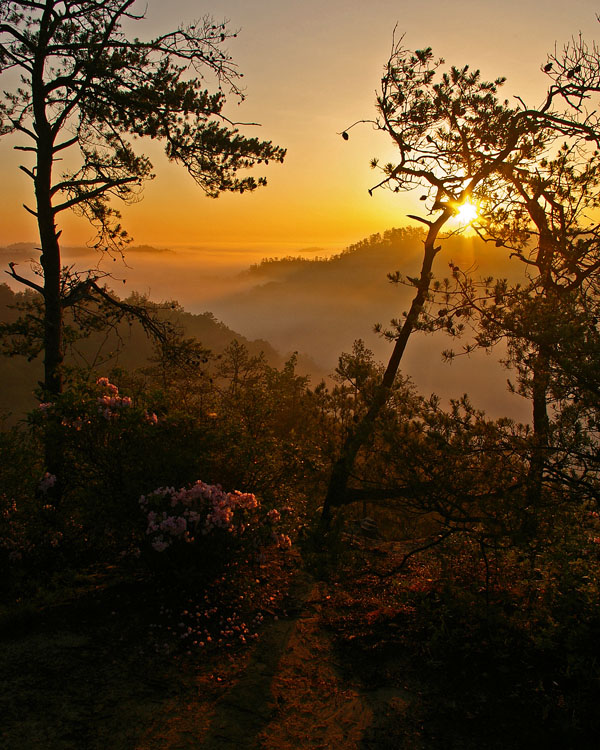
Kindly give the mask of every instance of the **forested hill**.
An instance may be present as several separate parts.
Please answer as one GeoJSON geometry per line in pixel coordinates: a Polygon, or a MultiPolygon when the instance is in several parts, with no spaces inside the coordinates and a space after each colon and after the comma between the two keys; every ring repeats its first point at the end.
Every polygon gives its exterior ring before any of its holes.
{"type": "MultiPolygon", "coordinates": [[[[423,230],[417,226],[379,232],[352,245],[342,252],[329,258],[267,258],[242,273],[252,285],[211,301],[211,308],[217,317],[249,337],[263,337],[282,351],[297,350],[307,352],[325,371],[333,371],[341,352],[351,351],[353,342],[360,337],[380,362],[387,362],[390,354],[390,343],[374,333],[374,325],[379,322],[385,327],[409,308],[414,287],[389,283],[388,274],[398,271],[406,277],[418,276],[421,268],[423,247],[423,230]]],[[[425,394],[435,392],[444,398],[456,398],[468,391],[479,406],[498,416],[504,414],[523,419],[522,406],[506,389],[506,372],[497,361],[502,352],[491,358],[480,352],[468,357],[459,358],[450,365],[442,363],[441,352],[451,346],[462,347],[441,333],[433,336],[416,335],[411,338],[402,367],[404,373],[410,375],[425,394]]],[[[442,249],[435,260],[433,271],[435,277],[441,279],[450,275],[449,264],[454,263],[476,276],[513,277],[520,269],[519,264],[508,260],[506,251],[474,236],[454,235],[440,241],[442,249]]]]}
{"type": "MultiPolygon", "coordinates": [[[[374,278],[385,281],[385,274],[397,270],[408,273],[415,273],[420,262],[424,233],[420,227],[411,226],[393,229],[374,234],[350,245],[339,253],[326,257],[318,255],[310,258],[302,256],[268,257],[253,265],[239,275],[260,280],[307,280],[314,276],[327,273],[338,274],[358,272],[362,278],[374,278]]],[[[483,273],[494,275],[507,275],[506,253],[474,236],[457,235],[442,240],[442,259],[436,270],[436,275],[444,275],[447,270],[447,262],[451,260],[463,268],[475,266],[483,273]]]]}
{"type": "MultiPolygon", "coordinates": [[[[104,375],[116,366],[131,371],[147,367],[155,352],[153,343],[146,335],[139,324],[130,325],[124,321],[112,332],[99,332],[74,344],[67,358],[67,363],[93,367],[94,372],[104,375]]],[[[252,356],[262,352],[270,365],[280,367],[285,359],[267,341],[256,339],[250,340],[218,321],[212,313],[192,314],[183,310],[176,302],[171,307],[161,312],[172,324],[183,332],[184,337],[195,339],[213,354],[218,355],[234,340],[245,345],[252,356]]],[[[0,415],[8,413],[21,416],[35,405],[34,390],[42,375],[42,355],[29,362],[25,356],[0,356],[0,370],[3,386],[0,390],[0,415]]],[[[19,315],[16,304],[35,300],[36,295],[30,292],[16,293],[6,284],[0,284],[0,323],[15,321],[19,315]]],[[[314,371],[313,363],[300,356],[300,369],[314,371]]]]}
{"type": "Polygon", "coordinates": [[[389,271],[394,269],[389,268],[390,261],[418,255],[424,234],[419,227],[406,227],[386,230],[382,233],[377,233],[350,245],[341,252],[328,257],[317,255],[311,258],[301,256],[271,257],[265,258],[259,263],[253,264],[240,275],[261,279],[280,280],[313,275],[329,271],[333,273],[359,267],[363,270],[370,267],[375,273],[379,273],[381,263],[385,264],[389,271]]]}
{"type": "MultiPolygon", "coordinates": [[[[193,337],[217,354],[234,338],[246,343],[253,353],[263,350],[269,362],[277,365],[292,352],[300,351],[299,372],[311,375],[313,383],[335,370],[340,353],[351,351],[354,340],[361,338],[379,361],[387,362],[391,345],[373,332],[374,323],[386,325],[408,308],[413,290],[407,286],[391,284],[386,275],[398,271],[407,276],[418,275],[422,258],[423,231],[419,226],[391,229],[368,237],[325,259],[311,250],[311,256],[266,258],[236,275],[214,277],[195,266],[196,257],[174,250],[142,246],[127,249],[127,288],[151,290],[151,299],[180,299],[186,309],[209,310],[213,313],[191,314],[178,307],[171,313],[188,337],[193,337]]],[[[506,392],[506,373],[496,361],[481,354],[457,359],[451,366],[442,364],[440,352],[452,345],[445,334],[433,336],[415,335],[411,340],[403,363],[403,373],[411,375],[424,394],[435,392],[444,398],[470,393],[478,405],[496,415],[505,414],[522,419],[521,405],[506,392]]],[[[450,260],[477,275],[508,276],[511,270],[505,251],[475,237],[455,236],[442,241],[442,248],[433,267],[437,279],[448,275],[450,260]]],[[[9,407],[22,411],[32,403],[30,394],[40,376],[41,364],[37,361],[28,366],[19,359],[0,361],[0,367],[10,385],[4,392],[15,392],[9,407]]],[[[141,330],[127,328],[119,357],[107,365],[135,369],[141,367],[153,350],[141,330]]],[[[21,243],[0,249],[0,261],[26,263],[35,253],[34,243],[21,243]]],[[[84,346],[85,357],[94,359],[101,339],[95,338],[84,346]]],[[[12,293],[5,288],[0,314],[5,320],[12,293]]],[[[67,248],[74,263],[90,249],[83,248],[67,248]]]]}

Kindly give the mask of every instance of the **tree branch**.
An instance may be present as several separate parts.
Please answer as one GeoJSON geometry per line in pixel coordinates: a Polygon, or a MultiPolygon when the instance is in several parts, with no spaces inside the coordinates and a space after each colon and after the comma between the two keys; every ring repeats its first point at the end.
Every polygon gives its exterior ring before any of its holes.
{"type": "Polygon", "coordinates": [[[14,262],[9,262],[10,271],[4,271],[11,277],[23,284],[33,289],[43,295],[44,291],[42,287],[34,282],[16,273],[14,268],[17,264],[14,262]]]}

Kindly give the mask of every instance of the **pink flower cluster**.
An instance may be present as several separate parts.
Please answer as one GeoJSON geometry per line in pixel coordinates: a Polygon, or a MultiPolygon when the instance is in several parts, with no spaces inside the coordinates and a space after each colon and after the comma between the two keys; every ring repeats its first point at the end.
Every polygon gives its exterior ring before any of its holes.
{"type": "MultiPolygon", "coordinates": [[[[147,520],[146,533],[154,550],[162,552],[176,543],[191,543],[219,530],[239,539],[244,534],[252,530],[258,530],[263,525],[259,516],[260,506],[255,494],[236,491],[227,493],[218,485],[210,485],[198,480],[195,484],[177,490],[173,487],[157,489],[148,495],[140,498],[139,502],[147,520]]],[[[279,511],[273,510],[267,514],[272,523],[280,518],[279,511]]],[[[281,547],[287,544],[282,545],[278,535],[275,541],[281,547]]]]}
{"type": "Polygon", "coordinates": [[[158,418],[155,412],[150,413],[148,410],[145,410],[144,414],[144,418],[146,422],[150,424],[155,425],[158,423],[158,418]]]}
{"type": "Polygon", "coordinates": [[[289,550],[292,546],[292,541],[289,535],[283,534],[274,534],[274,540],[279,549],[284,550],[289,550]]]}
{"type": "Polygon", "coordinates": [[[17,505],[14,498],[9,499],[3,492],[0,496],[0,520],[2,523],[0,526],[0,549],[6,552],[10,562],[15,563],[21,560],[26,543],[23,532],[23,527],[19,523],[17,505]]]}
{"type": "Polygon", "coordinates": [[[108,420],[117,418],[122,410],[132,406],[132,400],[129,396],[124,397],[118,396],[118,387],[110,382],[107,377],[101,377],[95,383],[107,392],[97,398],[98,408],[99,413],[103,415],[108,420]]]}

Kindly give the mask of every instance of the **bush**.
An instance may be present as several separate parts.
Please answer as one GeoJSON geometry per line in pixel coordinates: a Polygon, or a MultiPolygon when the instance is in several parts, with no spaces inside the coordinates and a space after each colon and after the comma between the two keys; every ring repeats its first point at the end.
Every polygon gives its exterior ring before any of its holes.
{"type": "Polygon", "coordinates": [[[291,547],[291,539],[288,532],[293,512],[288,508],[281,512],[276,509],[265,510],[254,494],[235,491],[227,493],[219,486],[206,484],[200,480],[189,486],[176,490],[172,488],[160,488],[140,498],[140,505],[147,519],[146,534],[149,548],[161,556],[167,568],[183,571],[193,569],[203,572],[212,572],[221,567],[234,555],[242,551],[259,561],[267,545],[274,544],[283,550],[291,547]]]}

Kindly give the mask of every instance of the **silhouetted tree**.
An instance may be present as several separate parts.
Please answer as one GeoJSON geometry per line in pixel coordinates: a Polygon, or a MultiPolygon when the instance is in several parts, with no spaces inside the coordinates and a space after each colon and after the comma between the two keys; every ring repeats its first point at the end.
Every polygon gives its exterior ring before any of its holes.
{"type": "Polygon", "coordinates": [[[57,216],[70,208],[90,221],[96,231],[95,248],[120,253],[128,239],[110,200],[136,201],[144,181],[153,178],[151,160],[133,150],[136,137],[163,140],[168,158],[183,165],[207,195],[215,197],[222,191],[248,191],[266,183],[265,178],[237,177],[238,170],[271,160],[283,161],[284,150],[265,141],[242,136],[236,125],[223,114],[224,87],[240,97],[239,73],[222,46],[232,35],[225,24],[215,24],[209,17],[149,40],[127,39],[121,25],[144,18],[133,10],[136,0],[110,0],[96,1],[48,0],[33,2],[3,2],[0,7],[0,73],[17,73],[21,78],[0,104],[1,134],[14,133],[23,136],[23,144],[15,147],[33,156],[34,165],[20,167],[33,181],[35,205],[26,209],[37,218],[40,240],[40,283],[21,276],[11,264],[12,277],[42,294],[44,302],[45,398],[61,393],[63,310],[86,297],[103,297],[98,274],[74,275],[62,269],[57,216]],[[212,75],[219,87],[214,94],[205,89],[204,75],[212,75]],[[64,159],[66,169],[56,177],[57,162],[64,159]]]}
{"type": "MultiPolygon", "coordinates": [[[[370,438],[375,422],[388,398],[408,340],[412,332],[423,323],[423,312],[431,292],[431,273],[441,231],[463,202],[471,199],[487,206],[479,223],[479,233],[501,245],[509,245],[509,237],[521,248],[521,257],[539,271],[536,282],[548,290],[554,283],[552,265],[563,268],[573,261],[548,222],[549,214],[559,223],[561,210],[550,193],[562,157],[548,158],[566,138],[573,142],[567,150],[580,157],[581,174],[573,180],[595,183],[597,154],[590,158],[584,147],[588,141],[598,143],[597,114],[585,111],[586,98],[599,87],[598,53],[578,43],[567,47],[563,56],[547,72],[554,80],[541,107],[529,108],[519,98],[514,108],[496,96],[503,79],[487,82],[467,66],[441,71],[444,60],[435,60],[430,48],[410,54],[399,41],[394,46],[384,72],[375,127],[389,134],[400,152],[398,162],[381,167],[375,158],[371,166],[382,170],[383,178],[372,190],[383,186],[398,192],[421,187],[427,190],[421,197],[429,211],[429,217],[412,217],[427,225],[422,268],[418,279],[408,279],[416,288],[416,294],[404,321],[393,321],[394,349],[385,373],[367,411],[350,434],[333,469],[324,506],[323,521],[327,525],[332,507],[354,499],[347,486],[358,452],[370,438]],[[525,256],[529,224],[537,226],[539,245],[532,259],[525,256]],[[504,227],[504,235],[496,237],[491,227],[504,227]]],[[[542,466],[540,458],[547,440],[548,353],[539,345],[532,363],[531,388],[537,449],[531,463],[531,494],[538,493],[542,466]]],[[[598,267],[580,241],[581,228],[573,234],[580,254],[570,278],[579,285],[598,267]]],[[[588,207],[596,200],[587,195],[578,206],[588,207]]]]}
{"type": "Polygon", "coordinates": [[[523,109],[530,135],[522,144],[520,161],[507,160],[496,180],[478,190],[479,217],[475,227],[482,239],[508,249],[512,257],[522,262],[526,271],[524,283],[513,285],[489,279],[477,282],[453,267],[453,295],[443,290],[444,303],[435,325],[445,327],[451,334],[460,332],[459,320],[467,317],[476,328],[475,344],[488,348],[503,338],[508,344],[508,362],[516,369],[519,391],[532,400],[533,437],[530,452],[527,511],[531,518],[531,531],[535,532],[535,518],[541,499],[544,475],[551,461],[555,466],[564,460],[566,446],[551,436],[554,430],[547,406],[552,400],[555,412],[567,411],[574,417],[573,401],[577,402],[580,430],[590,432],[586,413],[598,397],[598,284],[600,280],[600,231],[592,211],[600,204],[600,159],[597,149],[600,139],[598,116],[586,110],[586,100],[599,91],[600,57],[596,48],[590,49],[581,38],[566,45],[561,56],[554,55],[543,69],[553,79],[546,101],[537,113],[523,109]]]}
{"type": "MultiPolygon", "coordinates": [[[[225,24],[215,24],[209,17],[146,41],[126,38],[121,26],[144,18],[133,10],[136,0],[48,0],[4,2],[0,5],[0,73],[18,74],[20,78],[0,104],[0,135],[15,133],[24,139],[16,148],[33,156],[33,165],[20,167],[32,181],[35,195],[34,207],[25,207],[37,219],[40,241],[39,283],[20,274],[11,263],[10,276],[43,295],[44,400],[51,400],[62,391],[63,311],[84,299],[119,304],[100,284],[101,273],[74,274],[62,267],[57,216],[70,209],[89,220],[96,231],[95,248],[120,254],[128,239],[110,200],[136,201],[144,181],[153,177],[150,159],[134,150],[135,139],[146,138],[163,141],[168,158],[182,164],[208,196],[216,197],[221,191],[248,191],[266,183],[265,178],[237,177],[238,170],[271,160],[283,161],[284,150],[266,141],[244,137],[223,112],[225,88],[240,97],[239,72],[222,46],[232,35],[225,24]],[[212,94],[205,88],[204,74],[212,76],[219,88],[212,94]],[[65,168],[57,177],[56,164],[64,159],[65,168]]],[[[60,449],[47,440],[48,471],[59,474],[60,449]]],[[[161,329],[147,312],[140,311],[142,322],[159,334],[161,329]]],[[[137,312],[120,305],[124,315],[137,312]]]]}

